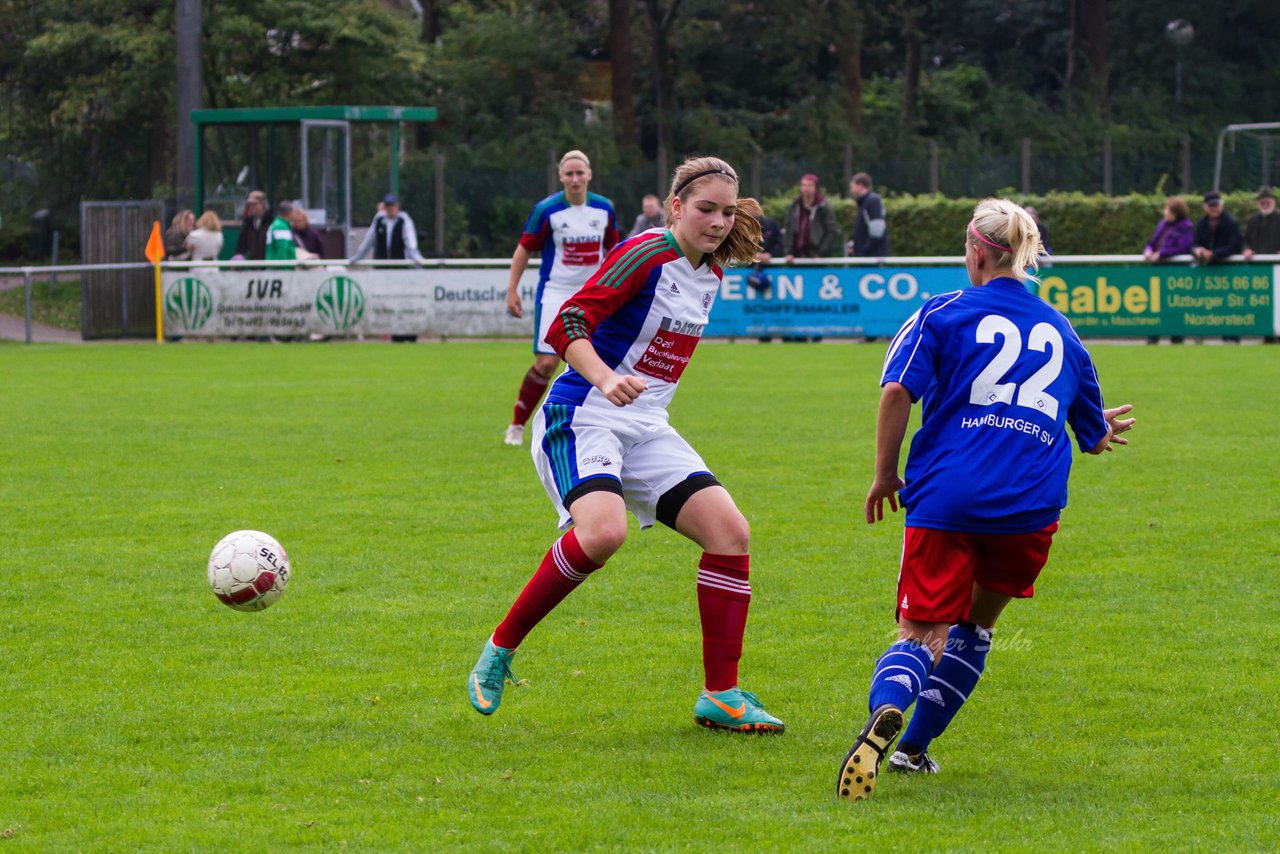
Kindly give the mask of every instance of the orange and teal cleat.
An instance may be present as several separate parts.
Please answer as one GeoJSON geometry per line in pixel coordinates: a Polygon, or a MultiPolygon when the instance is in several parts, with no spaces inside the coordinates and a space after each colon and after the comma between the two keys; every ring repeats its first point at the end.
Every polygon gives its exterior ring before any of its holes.
{"type": "Polygon", "coordinates": [[[785,723],[765,711],[756,695],[735,687],[719,692],[703,691],[695,706],[695,720],[700,726],[746,733],[775,734],[785,732],[785,723]]]}

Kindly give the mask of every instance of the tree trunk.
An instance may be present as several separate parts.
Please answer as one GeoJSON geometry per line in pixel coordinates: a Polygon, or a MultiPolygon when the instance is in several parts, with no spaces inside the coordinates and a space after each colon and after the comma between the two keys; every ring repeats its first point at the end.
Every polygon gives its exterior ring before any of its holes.
{"type": "Polygon", "coordinates": [[[919,25],[920,7],[913,2],[905,6],[903,14],[903,35],[905,44],[904,70],[902,100],[900,107],[900,133],[905,136],[913,131],[921,70],[923,49],[922,36],[919,25]]]}
{"type": "Polygon", "coordinates": [[[864,14],[856,2],[842,2],[832,6],[837,20],[833,22],[835,28],[840,69],[846,88],[846,118],[853,137],[860,138],[862,134],[863,104],[863,80],[861,58],[864,29],[864,14]]]}
{"type": "Polygon", "coordinates": [[[669,156],[672,149],[672,134],[669,114],[673,100],[672,81],[669,67],[669,54],[668,35],[677,14],[680,0],[673,0],[664,13],[658,0],[645,0],[652,31],[652,49],[655,83],[655,107],[659,150],[669,156]]]}
{"type": "Polygon", "coordinates": [[[1089,66],[1094,102],[1099,114],[1104,118],[1109,118],[1109,69],[1107,51],[1107,0],[1084,0],[1085,51],[1089,66]]]}
{"type": "Polygon", "coordinates": [[[615,139],[620,152],[635,148],[638,144],[634,91],[635,63],[632,47],[631,26],[633,0],[609,0],[609,42],[612,71],[611,78],[611,94],[615,139]]]}

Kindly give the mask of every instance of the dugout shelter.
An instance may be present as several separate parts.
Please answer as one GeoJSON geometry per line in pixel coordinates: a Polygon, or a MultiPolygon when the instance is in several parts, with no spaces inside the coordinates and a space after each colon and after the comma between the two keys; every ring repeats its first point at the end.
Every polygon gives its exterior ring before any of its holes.
{"type": "Polygon", "coordinates": [[[373,217],[376,201],[388,192],[398,194],[402,123],[435,122],[438,113],[435,107],[371,106],[314,106],[213,109],[192,110],[191,120],[195,126],[195,211],[214,209],[224,223],[224,259],[234,254],[245,198],[250,190],[264,190],[272,207],[282,199],[301,199],[313,227],[322,234],[329,257],[346,257],[351,249],[352,227],[363,227],[373,217]]]}

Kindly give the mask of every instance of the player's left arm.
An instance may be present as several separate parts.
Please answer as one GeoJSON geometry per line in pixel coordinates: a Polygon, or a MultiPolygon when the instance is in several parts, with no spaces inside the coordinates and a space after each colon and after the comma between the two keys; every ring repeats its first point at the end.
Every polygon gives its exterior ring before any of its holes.
{"type": "Polygon", "coordinates": [[[884,519],[883,505],[887,499],[893,512],[897,512],[899,504],[896,492],[906,484],[899,474],[899,462],[912,404],[912,396],[907,387],[895,380],[884,384],[878,412],[876,435],[876,457],[875,476],[864,505],[864,513],[868,525],[884,519]]]}

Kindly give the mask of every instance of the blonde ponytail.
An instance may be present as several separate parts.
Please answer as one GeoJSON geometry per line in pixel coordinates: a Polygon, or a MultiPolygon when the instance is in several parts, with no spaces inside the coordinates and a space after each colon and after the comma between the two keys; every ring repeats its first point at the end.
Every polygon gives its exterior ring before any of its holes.
{"type": "Polygon", "coordinates": [[[976,206],[967,239],[981,241],[992,253],[996,268],[1009,268],[1016,279],[1038,283],[1039,279],[1030,271],[1038,270],[1038,258],[1043,252],[1039,230],[1034,220],[1022,207],[1007,199],[987,198],[976,206]]]}
{"type": "MultiPolygon", "coordinates": [[[[722,266],[731,262],[750,264],[762,245],[762,232],[760,219],[763,215],[762,208],[754,198],[739,198],[732,228],[721,244],[712,254],[712,260],[722,266]]],[[[673,202],[677,198],[684,202],[694,187],[704,180],[719,180],[731,182],[736,189],[739,184],[737,173],[726,161],[713,157],[693,157],[682,163],[674,172],[668,195],[664,203],[664,218],[670,226],[673,222],[673,202]]]]}

